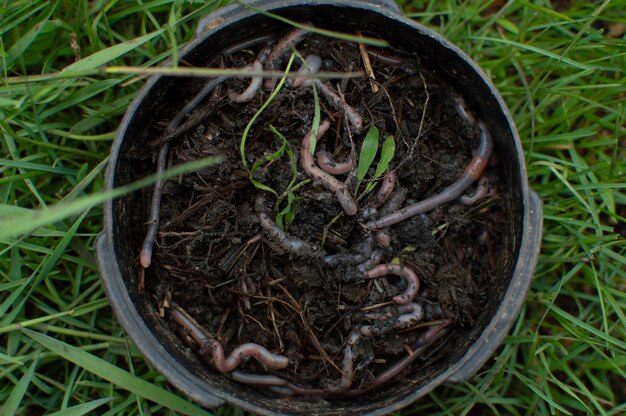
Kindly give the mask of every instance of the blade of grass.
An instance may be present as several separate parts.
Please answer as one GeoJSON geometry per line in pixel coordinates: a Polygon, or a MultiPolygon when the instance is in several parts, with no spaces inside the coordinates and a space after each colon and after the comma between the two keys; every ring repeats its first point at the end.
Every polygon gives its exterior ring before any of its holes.
{"type": "MultiPolygon", "coordinates": [[[[31,231],[36,228],[54,223],[70,216],[84,211],[96,205],[122,196],[153,184],[160,178],[167,179],[208,167],[222,160],[218,157],[209,157],[175,166],[169,169],[162,175],[151,175],[128,185],[73,200],[66,203],[61,203],[46,210],[33,210],[8,217],[0,217],[0,238],[10,237],[31,231]]],[[[0,215],[4,206],[0,205],[0,215]]]]}
{"type": "Polygon", "coordinates": [[[48,414],[48,416],[81,416],[91,414],[99,407],[105,404],[110,402],[116,398],[112,397],[107,397],[82,404],[70,407],[48,414]]]}
{"type": "Polygon", "coordinates": [[[34,376],[34,372],[37,365],[37,361],[34,361],[17,384],[14,387],[9,397],[0,410],[0,416],[12,416],[16,414],[27,390],[34,376]]]}
{"type": "Polygon", "coordinates": [[[30,338],[37,342],[47,349],[57,354],[65,359],[110,382],[123,389],[149,400],[164,406],[169,409],[188,415],[199,416],[210,416],[210,414],[199,407],[157,386],[115,366],[104,360],[68,344],[37,332],[25,329],[24,333],[30,338]]]}

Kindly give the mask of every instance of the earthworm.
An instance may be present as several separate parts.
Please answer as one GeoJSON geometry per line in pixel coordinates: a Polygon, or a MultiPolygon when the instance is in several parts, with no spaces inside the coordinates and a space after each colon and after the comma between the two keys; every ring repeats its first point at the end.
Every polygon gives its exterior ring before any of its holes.
{"type": "Polygon", "coordinates": [[[381,186],[370,205],[377,208],[384,204],[390,197],[393,193],[397,177],[396,173],[393,171],[388,171],[384,176],[382,181],[381,186]]]}
{"type": "Polygon", "coordinates": [[[473,125],[476,121],[472,113],[467,110],[465,101],[462,97],[458,96],[455,99],[455,108],[458,114],[465,122],[473,125]]]}
{"type": "MultiPolygon", "coordinates": [[[[400,315],[397,315],[395,324],[391,327],[387,326],[375,325],[373,329],[371,325],[365,325],[360,328],[361,335],[370,337],[377,335],[381,335],[392,329],[398,330],[399,329],[403,329],[415,324],[424,318],[424,311],[420,304],[413,302],[402,305],[398,305],[397,309],[400,315]]],[[[378,314],[370,314],[365,318],[374,319],[379,319],[378,314]]]]}
{"type": "Polygon", "coordinates": [[[150,210],[150,216],[148,230],[141,249],[140,256],[140,263],[143,268],[146,269],[150,266],[152,258],[153,248],[159,224],[160,210],[160,203],[164,181],[161,176],[164,173],[169,149],[169,143],[165,143],[159,152],[157,164],[157,180],[154,187],[153,192],[150,210]]]}
{"type": "Polygon", "coordinates": [[[479,178],[487,165],[493,149],[493,142],[491,136],[483,122],[479,122],[478,125],[480,132],[480,144],[475,155],[465,168],[460,177],[452,184],[439,193],[433,196],[373,221],[368,222],[365,226],[371,229],[376,230],[396,224],[416,215],[429,211],[443,204],[454,200],[463,194],[467,188],[479,178]]]}
{"type": "Polygon", "coordinates": [[[362,130],[363,124],[363,117],[352,107],[348,104],[334,91],[332,87],[318,79],[314,80],[316,86],[319,90],[337,110],[344,110],[350,124],[358,131],[362,130]]]}
{"type": "Polygon", "coordinates": [[[169,314],[176,323],[185,329],[196,343],[202,346],[207,344],[209,342],[210,338],[192,318],[184,311],[178,307],[174,305],[174,307],[169,310],[169,314]]]}
{"type": "Polygon", "coordinates": [[[479,179],[477,187],[473,195],[469,196],[470,195],[463,195],[458,199],[461,204],[470,206],[473,205],[488,194],[489,191],[490,179],[487,175],[484,175],[479,179]]]}
{"type": "MultiPolygon", "coordinates": [[[[316,165],[311,154],[310,147],[311,136],[312,132],[309,132],[303,139],[301,150],[301,162],[304,172],[315,181],[320,183],[327,189],[334,192],[339,202],[347,215],[352,216],[357,213],[358,208],[354,200],[350,194],[345,184],[344,184],[331,175],[325,172],[318,167],[316,165]]],[[[327,119],[320,124],[317,136],[318,141],[322,136],[331,126],[327,119]]]]}
{"type": "MultiPolygon", "coordinates": [[[[252,78],[249,87],[245,91],[240,94],[238,94],[230,90],[228,94],[231,100],[238,103],[243,103],[248,102],[253,99],[257,91],[261,85],[263,80],[263,76],[256,76],[252,78]]],[[[255,60],[251,67],[247,67],[255,71],[259,72],[263,70],[262,64],[259,60],[255,60]]]]}
{"type": "Polygon", "coordinates": [[[326,172],[333,175],[339,175],[347,173],[351,171],[353,167],[353,162],[350,156],[346,161],[342,162],[335,162],[327,151],[320,151],[317,155],[317,161],[320,168],[326,172]]]}
{"type": "Polygon", "coordinates": [[[371,279],[384,276],[390,274],[405,278],[407,286],[403,293],[394,297],[393,301],[398,304],[407,304],[412,302],[419,290],[420,283],[417,274],[407,266],[403,266],[392,264],[380,264],[365,273],[365,278],[371,279]]]}
{"type": "Polygon", "coordinates": [[[378,264],[379,264],[382,259],[383,255],[383,251],[379,249],[375,250],[374,250],[368,259],[357,266],[357,268],[360,272],[364,273],[372,268],[378,264]]]}
{"type": "Polygon", "coordinates": [[[383,384],[397,376],[409,366],[413,362],[430,346],[446,334],[445,328],[446,328],[454,322],[453,320],[447,320],[442,323],[428,329],[415,343],[412,354],[400,360],[381,374],[377,376],[372,386],[377,386],[383,384]]]}
{"type": "Polygon", "coordinates": [[[206,334],[192,318],[186,313],[177,307],[170,310],[170,316],[189,333],[196,343],[200,344],[200,353],[210,351],[213,359],[213,364],[218,371],[223,372],[228,372],[234,370],[240,363],[244,357],[251,356],[270,369],[283,369],[287,367],[289,363],[288,358],[283,356],[271,353],[266,348],[254,343],[249,343],[243,344],[233,350],[225,360],[223,347],[218,340],[206,334]]]}
{"type": "Polygon", "coordinates": [[[390,197],[384,205],[380,209],[380,215],[385,216],[398,210],[399,210],[407,198],[408,192],[406,188],[398,188],[390,197]]]}
{"type": "Polygon", "coordinates": [[[430,328],[421,336],[417,339],[413,346],[413,353],[398,361],[382,373],[377,376],[372,384],[359,389],[349,390],[340,394],[340,397],[351,397],[363,394],[372,390],[379,386],[388,382],[400,374],[424,352],[428,348],[444,336],[447,332],[447,327],[455,322],[450,319],[430,328]]]}
{"type": "Polygon", "coordinates": [[[270,240],[275,242],[287,252],[305,257],[318,257],[322,255],[322,250],[314,244],[310,243],[289,235],[279,228],[275,222],[268,216],[266,209],[266,201],[264,196],[259,195],[255,202],[255,210],[259,218],[260,224],[264,232],[270,240]]]}
{"type": "Polygon", "coordinates": [[[374,235],[375,240],[376,240],[381,247],[389,247],[391,244],[391,236],[388,230],[378,230],[374,235]]]}
{"type": "Polygon", "coordinates": [[[374,50],[368,48],[367,51],[368,55],[378,61],[387,64],[397,66],[403,64],[403,59],[399,57],[392,56],[386,55],[378,51],[374,50]]]}
{"type": "MultiPolygon", "coordinates": [[[[276,45],[269,55],[266,69],[270,71],[276,69],[280,64],[283,58],[283,55],[294,47],[312,32],[305,29],[295,29],[287,34],[285,37],[278,41],[276,45]]],[[[264,87],[268,89],[273,89],[277,81],[271,77],[264,82],[264,87]]],[[[308,23],[306,24],[312,26],[312,24],[308,23]]]]}
{"type": "Polygon", "coordinates": [[[330,255],[325,256],[323,260],[325,266],[333,268],[338,266],[357,265],[368,261],[372,256],[374,249],[373,239],[369,237],[360,243],[355,252],[330,255]]]}
{"type": "Polygon", "coordinates": [[[274,386],[286,386],[290,383],[288,381],[279,377],[271,375],[262,375],[245,373],[238,371],[233,371],[231,374],[232,379],[238,382],[251,385],[274,386]]]}
{"type": "Polygon", "coordinates": [[[240,364],[243,358],[250,356],[254,357],[258,361],[271,369],[285,369],[289,364],[289,360],[287,357],[271,353],[266,348],[254,343],[246,343],[239,346],[232,351],[228,358],[224,358],[224,352],[223,347],[219,341],[213,339],[206,348],[212,352],[213,364],[218,371],[223,373],[232,371],[240,364]]]}
{"type": "Polygon", "coordinates": [[[293,80],[292,84],[293,88],[298,88],[302,86],[310,86],[312,82],[310,78],[311,75],[317,73],[320,69],[322,64],[322,60],[320,56],[316,55],[308,55],[305,60],[300,67],[297,74],[299,76],[293,80]]]}
{"type": "MultiPolygon", "coordinates": [[[[140,263],[143,268],[148,268],[151,264],[154,242],[158,230],[160,215],[160,203],[164,181],[162,179],[158,179],[155,184],[151,204],[149,226],[142,247],[140,254],[140,263]]],[[[206,83],[199,93],[194,96],[190,101],[186,103],[183,107],[168,124],[166,128],[166,134],[169,135],[179,126],[187,115],[195,110],[206,97],[219,85],[231,77],[230,75],[222,75],[206,83]]],[[[224,51],[225,55],[229,55],[247,47],[255,45],[268,39],[268,36],[261,36],[235,45],[224,51]]],[[[166,142],[161,148],[158,156],[157,171],[157,175],[161,175],[165,170],[165,166],[170,143],[166,142]]],[[[239,97],[247,95],[258,77],[254,77],[250,87],[239,97]]],[[[265,60],[264,51],[259,54],[258,61],[265,60]]],[[[253,68],[257,70],[262,70],[262,66],[253,68]]],[[[263,78],[259,78],[256,82],[260,83],[263,78]]],[[[257,89],[252,92],[253,97],[257,89]]]]}
{"type": "Polygon", "coordinates": [[[345,390],[349,389],[353,382],[354,362],[354,354],[352,348],[360,339],[362,335],[356,331],[351,334],[345,349],[344,352],[344,357],[342,363],[342,373],[340,381],[336,384],[327,387],[328,390],[335,392],[345,391],[345,390]]]}

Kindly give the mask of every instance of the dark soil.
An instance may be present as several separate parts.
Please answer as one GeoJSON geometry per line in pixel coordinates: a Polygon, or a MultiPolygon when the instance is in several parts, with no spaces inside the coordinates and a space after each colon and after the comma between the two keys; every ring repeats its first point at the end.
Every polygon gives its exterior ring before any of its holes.
{"type": "MultiPolygon", "coordinates": [[[[391,298],[404,290],[404,279],[396,277],[363,279],[355,264],[334,268],[324,266],[317,256],[287,254],[262,231],[254,206],[257,196],[263,193],[272,209],[277,197],[254,187],[242,163],[239,146],[245,127],[271,93],[263,88],[250,103],[240,104],[229,101],[228,90],[243,91],[251,81],[231,79],[216,90],[193,118],[195,125],[171,140],[168,167],[215,154],[225,158],[222,164],[168,182],[164,185],[159,228],[152,264],[145,272],[145,290],[167,319],[167,308],[176,303],[224,345],[226,354],[243,343],[256,343],[291,360],[288,369],[268,371],[254,359],[244,361],[238,369],[247,373],[277,375],[303,387],[320,388],[338,382],[348,336],[368,322],[365,313],[398,314],[391,298]]],[[[398,262],[417,272],[422,286],[415,301],[426,309],[424,320],[410,328],[362,338],[355,347],[353,388],[367,386],[377,375],[410,352],[419,336],[429,327],[447,318],[455,321],[454,328],[473,326],[480,318],[494,280],[503,265],[502,233],[508,229],[505,198],[496,154],[486,172],[492,178],[490,194],[470,207],[453,201],[391,227],[391,247],[385,248],[382,263],[398,262]]],[[[455,107],[456,93],[434,71],[420,63],[419,57],[390,50],[383,53],[402,58],[402,65],[389,64],[370,58],[380,89],[376,94],[366,76],[329,82],[366,120],[362,132],[352,130],[343,115],[320,96],[322,120],[330,120],[331,128],[317,144],[341,162],[350,154],[353,140],[357,157],[367,129],[374,124],[381,133],[380,147],[387,136],[395,136],[396,152],[390,166],[397,173],[397,187],[409,191],[405,206],[436,194],[458,178],[478,145],[478,128],[459,116],[455,107]]],[[[321,247],[327,255],[352,252],[369,235],[360,216],[348,217],[332,193],[316,183],[308,183],[296,190],[295,217],[286,227],[286,233],[321,247]]],[[[285,86],[252,126],[245,151],[249,166],[280,148],[282,142],[269,129],[270,124],[284,136],[298,161],[302,139],[311,129],[314,112],[313,88],[285,86]]],[[[300,55],[319,54],[323,59],[323,71],[363,71],[363,61],[357,45],[313,35],[298,45],[300,55]]],[[[256,169],[254,178],[282,195],[292,179],[289,158],[285,155],[256,169]]],[[[182,108],[179,104],[162,110],[163,124],[151,126],[151,152],[136,148],[127,155],[152,173],[166,123],[182,108]]],[[[132,234],[139,255],[150,207],[151,190],[147,190],[142,201],[131,209],[130,217],[136,219],[132,234]]],[[[252,63],[262,44],[210,63],[215,66],[242,67],[252,63]]],[[[199,352],[199,347],[170,319],[171,328],[182,335],[181,340],[199,352]]],[[[202,86],[201,80],[189,81],[189,91],[177,92],[192,97],[202,86]]],[[[377,189],[359,199],[359,212],[370,204],[377,189]]],[[[355,195],[361,196],[376,167],[377,159],[355,195]]],[[[307,179],[299,163],[296,184],[307,179]]],[[[442,339],[432,349],[455,347],[442,339]]],[[[409,372],[422,365],[418,359],[409,372]]]]}

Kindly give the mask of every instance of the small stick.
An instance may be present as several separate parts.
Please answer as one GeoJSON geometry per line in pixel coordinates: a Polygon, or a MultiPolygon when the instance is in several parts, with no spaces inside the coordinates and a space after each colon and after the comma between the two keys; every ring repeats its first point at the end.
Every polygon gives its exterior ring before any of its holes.
{"type": "MultiPolygon", "coordinates": [[[[320,183],[327,189],[334,192],[339,202],[347,215],[352,216],[356,214],[358,210],[357,205],[344,184],[331,175],[325,172],[318,167],[316,165],[311,154],[310,146],[311,136],[311,131],[303,139],[301,150],[301,162],[304,172],[315,181],[320,183]]],[[[330,127],[330,123],[326,120],[320,124],[318,131],[317,139],[318,141],[330,127]]]]}
{"type": "MultiPolygon", "coordinates": [[[[263,80],[263,76],[257,76],[253,77],[248,88],[240,94],[238,94],[233,91],[229,91],[228,95],[231,100],[238,103],[243,103],[251,101],[255,95],[261,85],[263,80]]],[[[255,60],[251,67],[247,67],[255,71],[262,71],[263,67],[259,60],[255,60]]]]}
{"type": "Polygon", "coordinates": [[[350,124],[359,132],[363,127],[363,117],[352,107],[348,104],[334,91],[332,87],[318,79],[313,80],[313,81],[319,90],[328,100],[332,106],[339,110],[344,110],[350,124]]]}
{"type": "Polygon", "coordinates": [[[493,142],[490,134],[483,122],[479,122],[478,125],[480,132],[480,144],[476,152],[476,154],[465,168],[461,176],[452,184],[439,193],[431,197],[399,210],[374,221],[370,221],[366,225],[369,229],[378,230],[396,224],[416,215],[429,211],[443,204],[454,200],[461,196],[472,183],[479,179],[487,165],[493,149],[493,142]]]}
{"type": "Polygon", "coordinates": [[[403,266],[392,264],[380,264],[365,273],[364,277],[370,279],[384,276],[390,274],[405,278],[407,286],[403,293],[394,297],[393,301],[398,304],[407,304],[412,302],[419,290],[420,283],[417,274],[407,266],[403,266]]]}
{"type": "Polygon", "coordinates": [[[378,51],[374,50],[370,48],[367,48],[367,54],[375,60],[385,64],[397,66],[402,65],[404,61],[402,58],[393,56],[386,55],[378,51]]]}
{"type": "Polygon", "coordinates": [[[320,168],[326,172],[333,175],[339,175],[347,173],[351,171],[353,167],[353,161],[351,155],[347,160],[343,162],[335,162],[327,151],[320,151],[317,155],[317,161],[320,168]]]}
{"type": "Polygon", "coordinates": [[[268,238],[276,243],[287,252],[305,257],[317,258],[324,254],[318,246],[289,235],[279,228],[275,222],[271,219],[267,213],[265,196],[259,195],[255,202],[255,210],[257,214],[264,233],[268,238]]]}
{"type": "MultiPolygon", "coordinates": [[[[365,44],[359,42],[359,49],[366,73],[370,81],[370,85],[373,92],[376,93],[381,89],[377,84],[375,74],[372,68],[368,53],[367,52],[367,48],[365,44]]],[[[361,33],[357,31],[357,35],[361,36],[361,33]]]]}

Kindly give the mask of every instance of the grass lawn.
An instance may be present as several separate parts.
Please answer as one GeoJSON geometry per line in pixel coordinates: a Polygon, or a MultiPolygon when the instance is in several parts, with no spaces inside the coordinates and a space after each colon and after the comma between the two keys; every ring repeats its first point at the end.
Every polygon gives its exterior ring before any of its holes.
{"type": "MultiPolygon", "coordinates": [[[[94,260],[94,239],[102,227],[101,191],[108,152],[120,119],[146,78],[142,75],[115,73],[113,66],[155,66],[171,56],[177,57],[179,47],[191,38],[198,18],[226,1],[196,0],[0,0],[0,381],[0,415],[81,414],[208,414],[175,391],[148,365],[117,324],[104,294],[94,260]]],[[[626,0],[602,1],[551,0],[434,1],[402,0],[405,14],[443,34],[477,61],[495,82],[514,115],[524,146],[531,186],[544,200],[545,218],[543,248],[534,280],[521,315],[498,353],[467,383],[439,388],[402,414],[456,415],[469,414],[533,415],[562,414],[622,415],[626,413],[626,116],[626,0]]],[[[214,414],[241,414],[240,410],[227,407],[214,410],[214,414]]]]}

